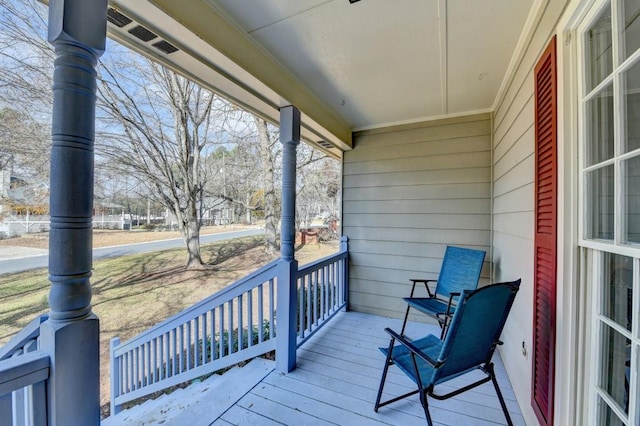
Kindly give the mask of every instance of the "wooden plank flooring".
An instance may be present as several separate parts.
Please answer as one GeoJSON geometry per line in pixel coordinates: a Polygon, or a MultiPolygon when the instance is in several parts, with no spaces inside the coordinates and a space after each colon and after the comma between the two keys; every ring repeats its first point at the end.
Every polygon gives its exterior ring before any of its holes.
{"type": "MultiPolygon", "coordinates": [[[[377,414],[373,410],[384,359],[377,347],[388,345],[389,340],[384,330],[385,326],[400,331],[401,324],[399,320],[352,312],[341,313],[298,350],[297,370],[285,375],[272,372],[219,418],[213,425],[375,425],[379,424],[402,425],[425,425],[426,421],[417,395],[381,408],[377,414]]],[[[492,385],[488,383],[446,401],[429,400],[433,420],[436,425],[486,425],[507,424],[492,385]]],[[[499,382],[515,426],[525,424],[500,358],[496,355],[494,361],[499,382]]],[[[383,398],[387,399],[414,389],[414,384],[393,366],[388,375],[383,398]]],[[[408,328],[408,335],[418,336],[428,332],[439,334],[437,326],[413,323],[408,328]]],[[[449,385],[442,385],[436,390],[443,394],[454,385],[470,381],[464,377],[449,385]]]]}

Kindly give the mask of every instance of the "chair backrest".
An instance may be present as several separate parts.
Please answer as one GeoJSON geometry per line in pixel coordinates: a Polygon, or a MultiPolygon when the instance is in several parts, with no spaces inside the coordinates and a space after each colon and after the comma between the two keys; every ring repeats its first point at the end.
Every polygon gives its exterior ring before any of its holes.
{"type": "Polygon", "coordinates": [[[438,359],[445,362],[440,368],[435,369],[432,379],[433,384],[440,383],[467,372],[490,360],[499,341],[499,338],[519,287],[521,280],[490,285],[473,291],[465,291],[461,297],[450,325],[438,359]]]}
{"type": "Polygon", "coordinates": [[[437,283],[436,289],[436,293],[448,297],[450,293],[461,293],[466,290],[473,290],[477,288],[486,252],[484,251],[451,246],[447,246],[437,283]]]}

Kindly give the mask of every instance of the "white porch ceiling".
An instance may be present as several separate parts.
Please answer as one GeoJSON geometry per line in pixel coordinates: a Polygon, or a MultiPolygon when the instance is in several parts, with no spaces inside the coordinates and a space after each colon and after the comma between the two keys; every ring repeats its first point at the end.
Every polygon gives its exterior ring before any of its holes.
{"type": "Polygon", "coordinates": [[[286,67],[355,129],[378,127],[383,125],[490,109],[495,98],[533,3],[533,0],[400,0],[364,0],[351,5],[348,0],[207,0],[209,4],[235,21],[244,32],[286,67]]]}
{"type": "Polygon", "coordinates": [[[166,55],[158,54],[125,31],[110,26],[110,31],[117,39],[182,71],[272,120],[277,120],[277,107],[293,104],[302,109],[305,139],[312,142],[329,142],[335,150],[348,148],[351,143],[351,131],[491,110],[528,17],[537,0],[362,0],[353,4],[346,0],[140,0],[134,2],[114,0],[112,5],[179,48],[179,52],[166,55]]]}

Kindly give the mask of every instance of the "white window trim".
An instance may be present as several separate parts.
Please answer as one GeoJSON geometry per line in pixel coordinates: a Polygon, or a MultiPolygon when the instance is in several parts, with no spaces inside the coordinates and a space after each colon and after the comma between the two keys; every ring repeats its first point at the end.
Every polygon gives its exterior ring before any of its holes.
{"type": "MultiPolygon", "coordinates": [[[[584,109],[582,96],[586,73],[584,65],[584,43],[578,41],[577,37],[602,11],[609,2],[605,0],[572,0],[558,23],[558,138],[561,142],[558,147],[559,172],[558,245],[558,279],[564,283],[559,290],[558,317],[563,319],[562,330],[558,330],[558,336],[562,336],[557,347],[558,370],[563,371],[562,375],[556,375],[556,410],[555,424],[595,424],[597,412],[596,386],[598,378],[594,372],[599,366],[600,347],[599,292],[594,290],[592,284],[601,274],[602,251],[627,256],[634,258],[634,289],[640,288],[640,244],[620,244],[624,223],[616,219],[615,228],[616,242],[608,242],[584,239],[585,213],[584,202],[585,192],[583,178],[584,173],[583,136],[587,130],[583,119],[584,109]]],[[[640,336],[634,335],[632,341],[632,362],[636,366],[630,378],[630,401],[639,400],[640,336]]],[[[625,60],[615,75],[622,75],[640,55],[640,50],[625,60]]],[[[640,418],[640,404],[630,404],[629,422],[640,418]]],[[[636,291],[633,298],[633,312],[640,313],[640,292],[636,291]]],[[[633,329],[640,335],[640,315],[635,315],[633,329]]],[[[624,120],[621,114],[615,114],[617,126],[624,126],[624,120]]],[[[617,156],[620,145],[616,139],[616,159],[623,160],[628,154],[617,156]]],[[[615,188],[616,197],[622,201],[622,188],[615,188]]],[[[620,111],[625,105],[614,105],[620,111]]],[[[615,130],[616,138],[623,133],[615,130]]],[[[613,78],[601,83],[608,84],[613,78]]],[[[622,98],[618,97],[618,103],[623,102],[622,98]]],[[[616,16],[612,5],[612,16],[616,16]]]]}

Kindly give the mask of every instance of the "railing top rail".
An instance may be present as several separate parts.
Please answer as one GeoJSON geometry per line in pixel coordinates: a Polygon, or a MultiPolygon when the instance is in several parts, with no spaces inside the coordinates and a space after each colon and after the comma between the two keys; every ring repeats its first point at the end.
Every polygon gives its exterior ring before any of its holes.
{"type": "Polygon", "coordinates": [[[226,302],[234,298],[269,279],[274,277],[273,272],[278,266],[278,259],[264,266],[260,269],[197,303],[160,323],[140,334],[114,348],[114,354],[118,356],[127,351],[138,346],[142,343],[161,335],[178,325],[207,311],[213,306],[217,306],[226,302]]]}
{"type": "Polygon", "coordinates": [[[298,270],[298,276],[304,275],[310,271],[316,270],[333,263],[337,260],[339,260],[347,257],[347,251],[343,250],[325,257],[318,260],[305,265],[298,270]]]}
{"type": "Polygon", "coordinates": [[[43,314],[38,316],[33,320],[22,330],[12,337],[10,341],[0,348],[0,361],[10,358],[16,350],[22,348],[28,341],[38,337],[40,332],[40,325],[49,318],[47,314],[43,314]]]}
{"type": "Polygon", "coordinates": [[[50,359],[49,355],[43,351],[38,350],[16,357],[0,361],[0,396],[4,395],[8,393],[47,379],[49,378],[50,359]]]}

